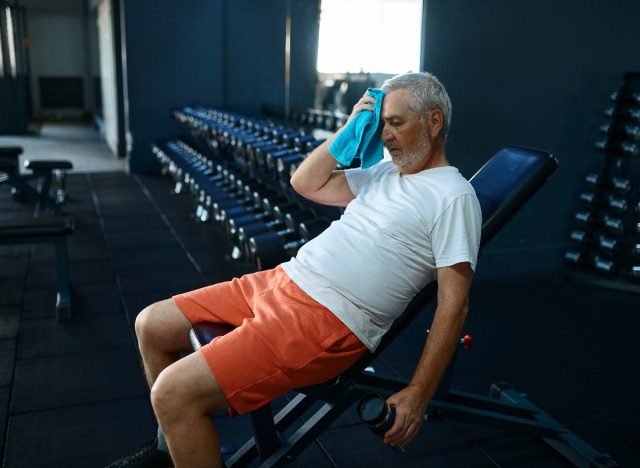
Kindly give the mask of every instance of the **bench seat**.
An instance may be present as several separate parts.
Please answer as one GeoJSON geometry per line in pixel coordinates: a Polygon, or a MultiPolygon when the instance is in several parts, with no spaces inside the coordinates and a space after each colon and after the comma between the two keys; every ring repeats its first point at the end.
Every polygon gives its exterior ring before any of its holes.
{"type": "Polygon", "coordinates": [[[11,190],[15,200],[27,200],[34,201],[36,205],[34,214],[37,218],[41,208],[48,208],[57,214],[61,214],[61,204],[66,200],[65,171],[73,169],[73,164],[67,160],[25,160],[23,165],[25,169],[30,170],[31,174],[21,174],[20,170],[19,157],[23,149],[17,146],[0,146],[0,183],[6,182],[11,186],[11,190]],[[52,181],[56,183],[55,196],[51,196],[50,192],[52,181]]]}

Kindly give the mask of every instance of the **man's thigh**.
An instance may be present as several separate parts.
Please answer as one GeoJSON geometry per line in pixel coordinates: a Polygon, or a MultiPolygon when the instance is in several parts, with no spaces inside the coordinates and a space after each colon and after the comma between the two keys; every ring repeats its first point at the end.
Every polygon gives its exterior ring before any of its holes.
{"type": "Polygon", "coordinates": [[[256,272],[228,281],[218,283],[178,295],[171,298],[191,323],[209,322],[214,323],[222,323],[237,327],[246,319],[250,319],[254,317],[253,307],[256,299],[263,293],[276,285],[284,272],[277,268],[270,270],[256,272]]]}
{"type": "Polygon", "coordinates": [[[244,320],[241,326],[203,346],[200,350],[231,406],[240,413],[251,411],[291,389],[326,381],[349,367],[365,350],[364,345],[334,314],[310,297],[282,272],[275,288],[261,293],[254,301],[254,318],[244,320]]]}

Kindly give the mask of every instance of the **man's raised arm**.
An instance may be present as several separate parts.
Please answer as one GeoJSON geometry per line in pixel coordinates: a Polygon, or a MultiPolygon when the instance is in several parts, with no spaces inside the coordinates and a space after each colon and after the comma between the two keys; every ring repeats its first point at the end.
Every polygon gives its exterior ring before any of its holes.
{"type": "Polygon", "coordinates": [[[318,203],[335,206],[345,206],[355,198],[348,185],[344,172],[336,169],[336,161],[329,151],[329,147],[336,137],[354,117],[357,113],[363,110],[373,111],[374,98],[365,93],[355,106],[346,124],[323,143],[314,149],[301,164],[291,178],[290,183],[294,190],[303,197],[318,203]]]}
{"type": "Polygon", "coordinates": [[[294,190],[303,197],[318,203],[335,206],[346,206],[354,197],[348,185],[344,172],[336,169],[336,161],[328,150],[329,146],[339,132],[339,130],[309,154],[299,166],[291,178],[290,183],[294,190]]]}

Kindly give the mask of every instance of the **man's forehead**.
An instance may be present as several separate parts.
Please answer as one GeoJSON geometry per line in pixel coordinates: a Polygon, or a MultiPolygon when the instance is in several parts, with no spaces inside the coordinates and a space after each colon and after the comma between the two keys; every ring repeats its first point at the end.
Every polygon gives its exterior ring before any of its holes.
{"type": "Polygon", "coordinates": [[[401,116],[406,118],[408,113],[415,114],[408,106],[408,90],[404,89],[397,89],[386,94],[382,103],[381,116],[384,119],[388,119],[401,116]]]}

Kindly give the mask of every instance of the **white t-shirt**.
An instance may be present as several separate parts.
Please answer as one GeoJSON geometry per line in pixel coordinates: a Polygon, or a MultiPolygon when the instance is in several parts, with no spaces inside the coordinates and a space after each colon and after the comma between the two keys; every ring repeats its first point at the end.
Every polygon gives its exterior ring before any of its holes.
{"type": "Polygon", "coordinates": [[[281,265],[291,279],[310,296],[330,310],[373,352],[381,338],[415,295],[427,284],[436,279],[436,269],[468,261],[475,272],[481,229],[481,210],[474,189],[455,167],[450,166],[430,169],[409,175],[401,175],[392,162],[382,162],[366,170],[356,169],[346,171],[348,184],[356,198],[349,203],[343,215],[321,234],[302,247],[295,257],[281,265]]]}

